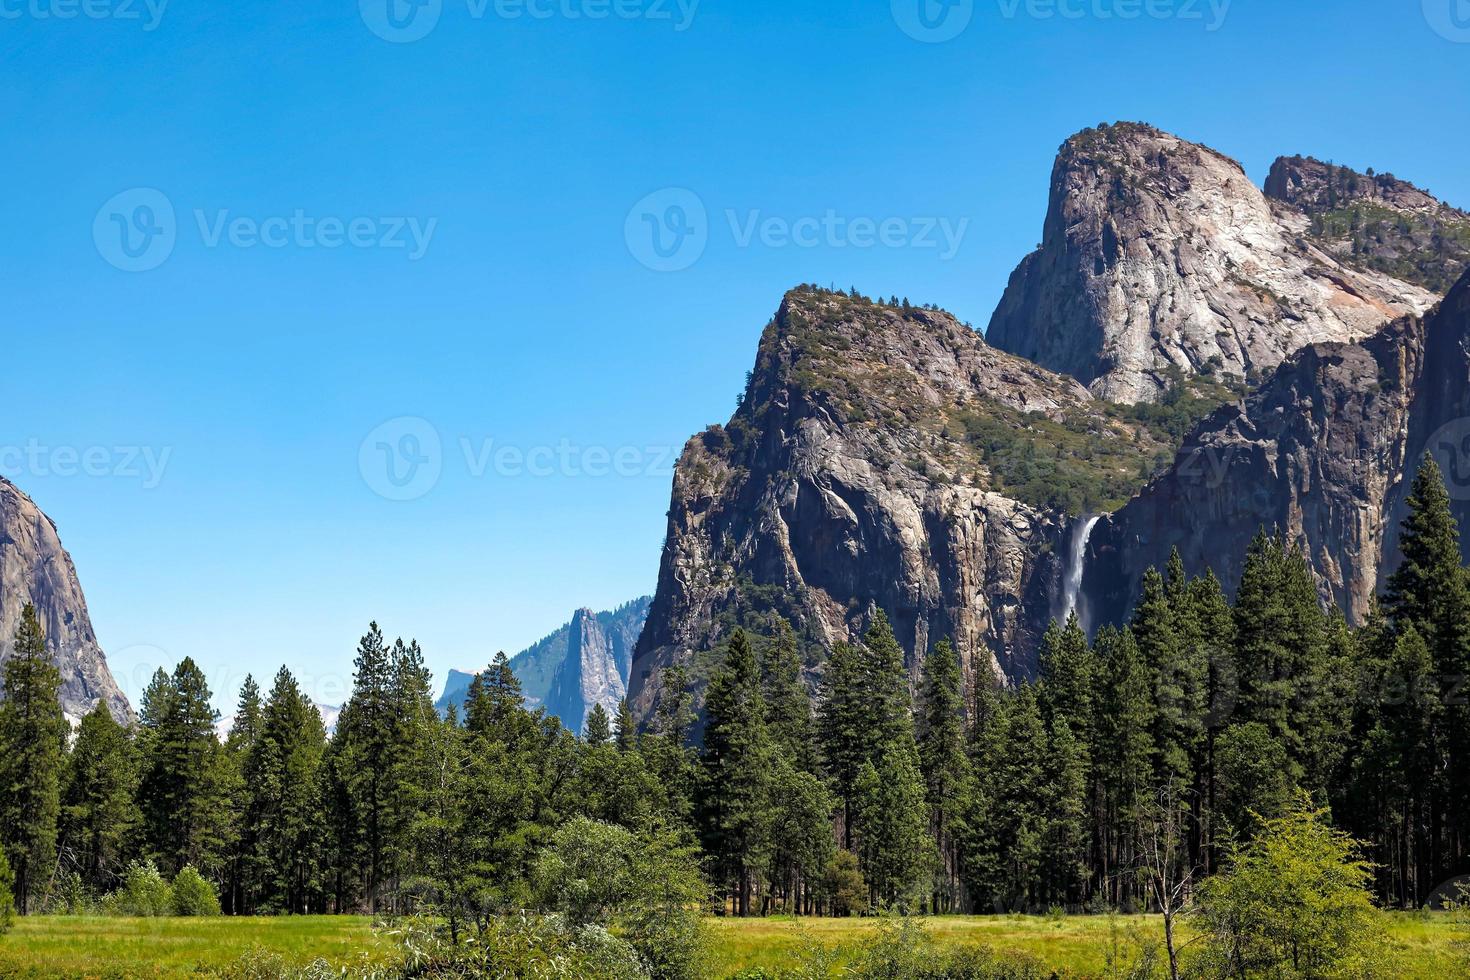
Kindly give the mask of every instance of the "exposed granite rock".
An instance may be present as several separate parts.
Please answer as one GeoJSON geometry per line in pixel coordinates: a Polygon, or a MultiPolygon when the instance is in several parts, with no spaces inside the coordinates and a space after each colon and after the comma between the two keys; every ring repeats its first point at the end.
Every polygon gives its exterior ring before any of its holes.
{"type": "MultiPolygon", "coordinates": [[[[1396,543],[1407,491],[1424,453],[1434,453],[1444,470],[1461,526],[1470,526],[1470,278],[1469,274],[1426,319],[1404,318],[1362,344],[1317,344],[1297,354],[1268,383],[1241,404],[1223,408],[1191,435],[1171,470],[1151,484],[1138,498],[1100,524],[1090,543],[1082,589],[1099,621],[1120,621],[1129,611],[1146,568],[1162,566],[1177,546],[1191,574],[1213,569],[1229,591],[1238,584],[1246,548],[1258,528],[1278,528],[1312,560],[1325,601],[1338,605],[1353,621],[1361,621],[1399,558],[1396,543]]],[[[1469,535],[1462,543],[1470,560],[1469,535]]]]}
{"type": "Polygon", "coordinates": [[[1098,396],[1124,403],[1158,400],[1178,377],[1215,370],[1244,377],[1266,374],[1310,342],[1361,340],[1400,315],[1425,312],[1438,297],[1430,291],[1377,272],[1352,267],[1310,240],[1311,220],[1297,208],[1268,199],[1237,162],[1213,150],[1139,124],[1124,123],[1085,131],[1064,143],[1056,163],[1041,247],[1020,263],[986,333],[991,344],[1083,381],[1098,396]]]}
{"type": "Polygon", "coordinates": [[[86,602],[71,558],[61,544],[55,524],[28,497],[10,482],[0,477],[0,664],[14,655],[14,639],[26,603],[34,604],[46,634],[48,647],[62,676],[61,699],[64,711],[76,721],[85,716],[102,700],[120,722],[129,723],[133,718],[132,708],[113,678],[90,621],[86,602]]]}
{"type": "Polygon", "coordinates": [[[1446,291],[1470,266],[1470,215],[1434,198],[1431,194],[1390,174],[1362,174],[1345,167],[1300,156],[1276,160],[1266,183],[1267,196],[1285,203],[1309,217],[1311,238],[1345,263],[1361,269],[1389,274],[1437,293],[1446,291]]]}
{"type": "MultiPolygon", "coordinates": [[[[648,615],[651,597],[642,597],[612,610],[598,613],[582,610],[557,630],[510,659],[511,667],[521,684],[529,708],[545,707],[570,729],[579,733],[586,714],[596,702],[613,711],[623,695],[611,696],[618,686],[626,689],[634,649],[648,615]],[[579,672],[585,672],[589,680],[585,692],[579,672]],[[586,660],[593,650],[602,651],[590,663],[586,660]]],[[[461,709],[475,673],[450,670],[444,691],[436,705],[442,713],[452,705],[461,709]]]]}
{"type": "Polygon", "coordinates": [[[1068,465],[1089,466],[1100,481],[1116,466],[1135,475],[1159,446],[1150,433],[1091,396],[1081,385],[988,345],[979,334],[941,311],[888,305],[805,286],[788,294],[762,338],[754,372],[734,419],[690,440],[678,462],[656,597],[634,661],[629,699],[643,718],[653,710],[666,668],[687,666],[696,685],[708,674],[708,658],[735,625],[766,626],[773,610],[793,621],[807,648],[808,682],[816,683],[825,650],[864,631],[876,607],[886,610],[916,678],[924,655],[939,638],[950,637],[960,652],[966,678],[1029,676],[1062,570],[1060,555],[1070,520],[1054,508],[1017,499],[1033,492],[1030,483],[1011,488],[996,468],[1014,456],[1046,462],[1060,450],[1047,433],[1085,440],[1088,458],[1068,465]]]}
{"type": "Polygon", "coordinates": [[[595,705],[600,705],[613,717],[626,695],[627,661],[620,665],[611,640],[591,609],[582,609],[575,614],[570,625],[568,653],[554,679],[547,701],[548,710],[562,719],[572,731],[579,733],[583,730],[587,716],[595,705]]]}

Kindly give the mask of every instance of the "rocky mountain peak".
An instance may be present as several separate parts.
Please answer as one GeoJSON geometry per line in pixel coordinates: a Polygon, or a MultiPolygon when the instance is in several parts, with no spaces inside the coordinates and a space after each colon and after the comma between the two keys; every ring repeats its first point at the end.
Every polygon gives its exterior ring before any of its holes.
{"type": "Polygon", "coordinates": [[[991,346],[973,330],[942,310],[803,286],[787,294],[761,338],[752,377],[734,418],[689,440],[676,471],[658,591],[636,654],[629,695],[644,717],[651,710],[663,672],[676,664],[701,677],[734,625],[768,634],[773,613],[793,623],[815,671],[832,645],[862,633],[876,608],[885,609],[915,668],[940,637],[953,638],[970,678],[1028,675],[1060,572],[1059,549],[1074,515],[1118,506],[1137,490],[1160,454],[1171,455],[1169,437],[1125,411],[1097,400],[1079,383],[991,346]]]}
{"type": "Polygon", "coordinates": [[[1377,271],[1355,268],[1309,241],[1310,221],[1302,213],[1269,200],[1233,158],[1143,124],[1125,123],[1083,131],[1063,144],[1054,168],[1041,248],[1018,266],[986,332],[991,344],[1083,381],[1100,398],[1127,403],[1161,400],[1170,390],[1173,376],[1218,372],[1244,378],[1264,375],[1307,343],[1360,340],[1400,315],[1425,312],[1437,298],[1428,290],[1377,271]]]}
{"type": "Polygon", "coordinates": [[[132,708],[113,678],[90,621],[87,606],[71,557],[62,546],[55,523],[12,483],[0,477],[0,664],[14,655],[13,642],[25,605],[34,604],[62,679],[61,698],[63,709],[73,720],[83,717],[104,701],[118,720],[125,723],[133,720],[132,708]]]}
{"type": "Polygon", "coordinates": [[[1363,173],[1310,158],[1298,156],[1276,160],[1266,184],[1266,195],[1309,218],[1308,237],[1343,263],[1362,270],[1391,275],[1437,293],[1446,291],[1470,266],[1470,214],[1444,203],[1423,190],[1390,174],[1363,173]]]}

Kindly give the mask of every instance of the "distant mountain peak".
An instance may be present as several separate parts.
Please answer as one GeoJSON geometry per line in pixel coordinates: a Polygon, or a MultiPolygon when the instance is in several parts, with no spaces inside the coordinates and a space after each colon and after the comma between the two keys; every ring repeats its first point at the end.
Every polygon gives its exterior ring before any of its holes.
{"type": "MultiPolygon", "coordinates": [[[[543,707],[578,734],[592,705],[601,703],[611,714],[625,695],[634,648],[648,616],[652,597],[644,597],[624,603],[613,610],[597,612],[586,606],[575,611],[569,622],[509,660],[512,668],[520,682],[529,708],[543,707]]],[[[437,706],[441,712],[453,705],[462,710],[466,694],[477,673],[451,670],[437,706]]]]}

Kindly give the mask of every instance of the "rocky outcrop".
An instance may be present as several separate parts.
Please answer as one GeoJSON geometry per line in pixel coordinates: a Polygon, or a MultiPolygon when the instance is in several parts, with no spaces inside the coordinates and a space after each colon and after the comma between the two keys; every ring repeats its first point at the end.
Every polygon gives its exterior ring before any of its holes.
{"type": "Polygon", "coordinates": [[[25,605],[34,604],[43,626],[52,657],[61,674],[61,700],[64,711],[75,721],[84,716],[104,701],[118,721],[129,722],[133,717],[131,707],[113,678],[90,621],[86,602],[71,558],[61,544],[55,524],[28,497],[10,482],[0,477],[0,664],[14,655],[13,642],[25,605]]]}
{"type": "MultiPolygon", "coordinates": [[[[1397,538],[1406,492],[1425,453],[1434,454],[1445,474],[1461,526],[1470,527],[1470,275],[1426,319],[1404,318],[1362,344],[1317,344],[1299,353],[1245,402],[1220,410],[1189,438],[1172,467],[1126,507],[1103,521],[1091,539],[1082,590],[1098,621],[1119,621],[1128,613],[1146,568],[1162,566],[1177,547],[1192,574],[1212,569],[1229,590],[1238,583],[1246,547],[1259,528],[1279,529],[1310,558],[1326,601],[1339,606],[1353,621],[1361,621],[1398,560],[1397,538]]],[[[1470,538],[1462,541],[1470,560],[1470,538]]]]}
{"type": "Polygon", "coordinates": [[[648,623],[637,649],[629,692],[636,711],[648,717],[669,667],[685,666],[696,683],[707,675],[719,645],[736,624],[769,633],[772,612],[791,620],[806,645],[810,681],[815,682],[826,650],[864,631],[875,609],[886,610],[916,677],[924,654],[941,637],[955,641],[967,678],[1028,676],[1060,580],[1070,520],[1050,495],[1069,482],[1101,487],[1120,475],[1132,480],[1161,445],[1153,434],[1092,397],[1080,384],[989,346],[978,333],[941,311],[880,303],[805,286],[788,294],[761,339],[756,365],[735,417],[689,441],[677,466],[657,590],[648,623]]]}
{"type": "Polygon", "coordinates": [[[626,683],[629,663],[626,659],[620,664],[611,641],[592,610],[583,608],[575,614],[570,625],[568,653],[554,679],[547,701],[548,710],[562,719],[573,732],[581,733],[587,715],[599,704],[613,717],[626,695],[626,683]]]}
{"type": "Polygon", "coordinates": [[[1322,341],[1352,342],[1370,335],[1398,316],[1424,313],[1438,298],[1435,293],[1363,265],[1354,266],[1311,238],[1312,220],[1298,207],[1267,198],[1234,159],[1144,125],[1126,123],[1085,131],[1064,143],[1054,169],[1042,245],[1016,269],[986,333],[991,344],[1083,381],[1099,397],[1126,403],[1159,400],[1181,377],[1212,372],[1262,378],[1301,347],[1322,341]]]}
{"type": "Polygon", "coordinates": [[[1311,239],[1344,263],[1368,271],[1386,273],[1438,293],[1446,291],[1470,266],[1470,215],[1440,201],[1427,192],[1390,174],[1363,173],[1310,158],[1300,156],[1277,159],[1265,184],[1266,194],[1309,217],[1311,239]]]}
{"type": "MultiPolygon", "coordinates": [[[[612,610],[595,613],[586,609],[578,611],[569,622],[509,660],[512,668],[521,684],[528,707],[544,707],[574,732],[580,732],[587,712],[598,702],[612,714],[626,692],[634,649],[648,615],[651,597],[642,597],[612,610]]],[[[475,673],[451,670],[437,706],[442,713],[452,705],[461,709],[475,673]]]]}

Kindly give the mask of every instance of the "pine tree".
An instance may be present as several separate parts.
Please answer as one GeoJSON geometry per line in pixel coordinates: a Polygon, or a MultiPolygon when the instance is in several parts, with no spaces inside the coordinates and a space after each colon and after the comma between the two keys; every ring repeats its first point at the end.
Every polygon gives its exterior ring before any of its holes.
{"type": "Polygon", "coordinates": [[[604,707],[598,702],[588,713],[584,727],[583,738],[587,745],[594,748],[604,747],[611,740],[610,720],[604,707]]]}
{"type": "Polygon", "coordinates": [[[33,605],[25,605],[15,638],[13,656],[3,666],[3,700],[0,704],[0,845],[7,849],[14,878],[14,900],[21,916],[29,914],[32,899],[39,897],[55,865],[60,804],[59,783],[68,728],[58,700],[60,676],[47,651],[45,634],[33,605]]]}
{"type": "Polygon", "coordinates": [[[935,913],[955,911],[959,900],[959,858],[958,843],[964,836],[963,818],[971,789],[972,775],[965,744],[963,695],[959,658],[948,638],[937,643],[925,661],[924,668],[918,750],[933,835],[940,860],[932,900],[935,913]]]}
{"type": "Polygon", "coordinates": [[[189,864],[211,876],[222,869],[231,845],[231,801],[236,773],[213,729],[217,718],[205,676],[191,658],[184,658],[170,676],[159,669],[144,695],[141,714],[140,750],[142,769],[139,793],[149,851],[169,877],[189,864]]]}
{"type": "Polygon", "coordinates": [[[638,746],[638,732],[637,725],[626,699],[619,702],[614,736],[616,745],[619,751],[625,753],[636,750],[638,746]]]}
{"type": "Polygon", "coordinates": [[[860,866],[876,904],[905,912],[916,910],[931,876],[934,862],[934,843],[929,834],[929,817],[923,781],[913,741],[887,743],[875,762],[864,762],[857,783],[860,866]]]}
{"type": "Polygon", "coordinates": [[[1129,882],[1125,871],[1135,866],[1140,823],[1144,809],[1152,798],[1155,771],[1154,708],[1151,676],[1130,630],[1119,631],[1110,628],[1101,631],[1096,642],[1101,688],[1098,706],[1095,764],[1099,773],[1098,849],[1101,861],[1097,874],[1114,904],[1122,904],[1129,882]]]}
{"type": "Polygon", "coordinates": [[[862,648],[863,678],[869,703],[868,713],[873,749],[868,759],[875,759],[888,746],[912,742],[914,734],[910,688],[904,653],[883,610],[878,609],[865,636],[862,648]]]}
{"type": "Polygon", "coordinates": [[[862,767],[869,759],[869,704],[859,649],[844,643],[834,645],[825,670],[819,729],[825,764],[843,809],[843,848],[852,850],[856,818],[856,785],[862,767]]]}
{"type": "Polygon", "coordinates": [[[255,795],[258,825],[252,828],[258,867],[263,871],[261,900],[263,909],[300,915],[323,907],[320,884],[321,831],[318,808],[319,769],[327,740],[321,717],[311,700],[303,694],[291,673],[284,666],[277,674],[268,700],[263,710],[258,744],[245,771],[245,780],[255,795]]]}
{"type": "Polygon", "coordinates": [[[375,621],[360,641],[356,655],[353,693],[338,719],[340,755],[335,761],[354,815],[356,840],[343,854],[350,857],[360,846],[362,867],[352,869],[351,876],[363,882],[369,910],[376,913],[383,909],[382,887],[391,875],[392,823],[390,811],[391,775],[397,743],[398,719],[394,716],[392,660],[381,630],[375,621]]]}
{"type": "Polygon", "coordinates": [[[1470,582],[1461,564],[1460,530],[1455,520],[1441,471],[1431,455],[1425,457],[1412,487],[1400,536],[1401,564],[1388,581],[1386,609],[1400,633],[1412,625],[1428,648],[1438,680],[1442,701],[1441,733],[1434,738],[1443,756],[1443,817],[1447,839],[1441,846],[1447,852],[1440,862],[1443,871],[1456,870],[1470,847],[1470,707],[1462,695],[1447,697],[1449,685],[1463,689],[1470,674],[1470,582]]]}
{"type": "Polygon", "coordinates": [[[733,886],[737,915],[750,915],[755,870],[761,860],[769,832],[771,747],[765,726],[765,706],[756,659],[745,632],[737,627],[729,641],[725,665],[711,681],[705,703],[707,717],[702,757],[704,806],[700,817],[706,847],[721,869],[720,881],[733,886]]]}
{"type": "Polygon", "coordinates": [[[62,835],[73,853],[76,870],[85,886],[98,894],[114,889],[131,855],[140,818],[135,799],[138,780],[138,757],[129,731],[117,723],[104,701],[82,720],[66,764],[62,808],[62,835]]]}
{"type": "Polygon", "coordinates": [[[257,866],[256,839],[259,818],[254,789],[244,774],[250,769],[261,731],[262,704],[259,686],[252,675],[247,675],[242,685],[233,722],[224,745],[233,768],[243,776],[236,782],[231,805],[232,819],[237,831],[228,861],[225,886],[221,897],[224,911],[230,915],[250,914],[254,910],[258,894],[260,871],[257,866]]]}
{"type": "Polygon", "coordinates": [[[1061,904],[1080,902],[1085,884],[1090,837],[1088,803],[1089,755],[1085,747],[1074,735],[1066,718],[1060,717],[1053,722],[1049,734],[1044,779],[1045,834],[1042,859],[1045,893],[1042,897],[1049,902],[1061,904]]]}
{"type": "Polygon", "coordinates": [[[1092,741],[1098,665],[1077,617],[1074,613],[1063,627],[1053,623],[1044,636],[1039,658],[1043,683],[1039,691],[1039,701],[1044,716],[1049,723],[1061,717],[1066,720],[1076,738],[1085,746],[1092,741]]]}
{"type": "Polygon", "coordinates": [[[785,618],[776,617],[775,637],[766,647],[761,662],[762,686],[767,708],[768,729],[776,749],[788,756],[800,770],[816,773],[820,763],[816,745],[810,695],[802,676],[802,663],[795,635],[785,618]]]}
{"type": "Polygon", "coordinates": [[[1170,784],[1180,789],[1194,784],[1193,761],[1198,757],[1204,734],[1203,727],[1206,711],[1207,667],[1188,646],[1188,637],[1179,620],[1187,585],[1174,576],[1182,576],[1182,565],[1176,551],[1169,583],[1154,568],[1145,573],[1142,599],[1136,608],[1131,627],[1142,660],[1151,667],[1155,711],[1153,731],[1157,766],[1155,782],[1160,785],[1170,784]]]}

